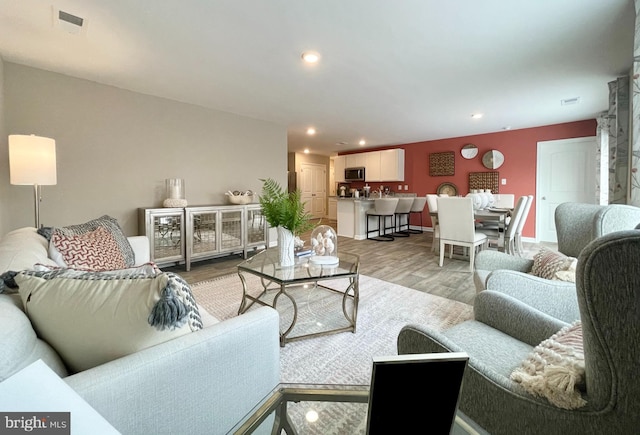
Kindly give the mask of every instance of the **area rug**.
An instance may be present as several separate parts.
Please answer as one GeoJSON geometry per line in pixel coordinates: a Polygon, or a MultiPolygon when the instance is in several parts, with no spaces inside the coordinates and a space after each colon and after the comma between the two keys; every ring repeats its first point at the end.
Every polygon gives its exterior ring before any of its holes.
{"type": "MultiPolygon", "coordinates": [[[[356,333],[344,332],[320,337],[308,338],[288,343],[281,350],[281,382],[293,383],[346,384],[369,384],[373,357],[397,355],[396,342],[399,331],[407,324],[420,324],[441,330],[473,317],[470,305],[410,289],[360,274],[359,282],[360,296],[356,333]]],[[[218,319],[222,320],[236,316],[242,296],[242,286],[239,276],[234,274],[192,285],[192,290],[198,303],[218,319]]],[[[261,289],[259,278],[250,276],[246,279],[250,289],[261,289]]],[[[301,309],[298,322],[305,322],[304,316],[312,314],[301,309]]],[[[315,293],[311,288],[304,297],[312,298],[315,293]]]]}

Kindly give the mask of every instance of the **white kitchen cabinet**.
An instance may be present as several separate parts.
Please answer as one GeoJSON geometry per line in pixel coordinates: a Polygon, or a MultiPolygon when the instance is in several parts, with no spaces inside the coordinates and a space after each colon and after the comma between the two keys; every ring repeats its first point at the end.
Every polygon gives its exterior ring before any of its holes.
{"type": "Polygon", "coordinates": [[[404,170],[405,156],[404,149],[392,149],[388,150],[361,153],[344,156],[339,156],[334,158],[335,182],[344,182],[344,169],[350,167],[365,167],[365,180],[368,182],[379,182],[404,181],[404,170]]]}
{"type": "Polygon", "coordinates": [[[380,152],[378,151],[363,153],[365,157],[365,180],[368,182],[376,182],[383,181],[381,178],[381,169],[380,152]]]}
{"type": "Polygon", "coordinates": [[[345,182],[345,176],[346,160],[345,156],[336,156],[334,159],[334,174],[335,182],[339,183],[341,182],[345,182]]]}
{"type": "Polygon", "coordinates": [[[392,149],[380,151],[380,159],[381,181],[385,182],[392,181],[404,181],[404,165],[405,161],[404,157],[404,149],[392,149]]]}
{"type": "Polygon", "coordinates": [[[328,200],[328,218],[332,220],[337,220],[337,198],[331,196],[328,200]]]}
{"type": "Polygon", "coordinates": [[[367,153],[357,153],[355,154],[350,154],[345,156],[346,160],[345,167],[348,168],[361,167],[365,167],[366,161],[365,154],[367,153]]]}

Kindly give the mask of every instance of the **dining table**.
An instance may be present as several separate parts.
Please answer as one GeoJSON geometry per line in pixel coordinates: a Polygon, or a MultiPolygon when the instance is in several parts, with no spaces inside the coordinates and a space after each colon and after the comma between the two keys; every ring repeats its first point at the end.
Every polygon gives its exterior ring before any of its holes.
{"type": "MultiPolygon", "coordinates": [[[[513,209],[507,208],[494,208],[490,207],[488,208],[474,210],[474,220],[479,223],[490,223],[492,230],[497,226],[499,237],[498,235],[497,248],[500,252],[505,250],[505,235],[507,224],[507,217],[510,216],[513,209]]],[[[438,212],[429,212],[432,222],[437,221],[438,217],[438,212]]],[[[436,252],[439,252],[439,246],[436,245],[436,252]]]]}
{"type": "Polygon", "coordinates": [[[507,224],[507,217],[511,215],[512,209],[506,208],[487,208],[474,211],[474,218],[477,223],[489,223],[492,227],[496,226],[490,224],[497,224],[499,237],[498,238],[498,250],[503,251],[505,250],[505,235],[507,224]]]}

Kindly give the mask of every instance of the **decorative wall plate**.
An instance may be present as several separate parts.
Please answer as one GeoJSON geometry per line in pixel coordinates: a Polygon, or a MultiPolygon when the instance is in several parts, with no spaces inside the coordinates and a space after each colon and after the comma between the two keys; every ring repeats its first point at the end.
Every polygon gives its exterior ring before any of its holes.
{"type": "Polygon", "coordinates": [[[483,165],[488,169],[498,169],[504,162],[504,155],[500,151],[496,150],[492,150],[485,153],[482,158],[483,165]]]}
{"type": "Polygon", "coordinates": [[[442,194],[446,194],[452,197],[454,197],[458,195],[458,190],[455,184],[447,182],[440,184],[437,189],[437,193],[438,195],[442,194]]]}
{"type": "Polygon", "coordinates": [[[466,159],[471,159],[477,156],[478,152],[478,149],[476,145],[472,144],[467,144],[462,147],[461,152],[462,157],[466,159]]]}

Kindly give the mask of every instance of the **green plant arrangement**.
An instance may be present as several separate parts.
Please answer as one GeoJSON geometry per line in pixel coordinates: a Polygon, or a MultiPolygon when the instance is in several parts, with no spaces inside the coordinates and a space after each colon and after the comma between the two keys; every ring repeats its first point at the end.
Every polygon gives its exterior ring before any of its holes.
{"type": "Polygon", "coordinates": [[[274,180],[270,178],[259,180],[263,182],[263,189],[259,199],[263,214],[269,224],[273,227],[282,227],[287,229],[295,235],[299,235],[304,232],[312,229],[315,224],[311,220],[311,216],[305,211],[304,204],[301,200],[301,193],[299,189],[293,192],[287,192],[274,180]]]}

